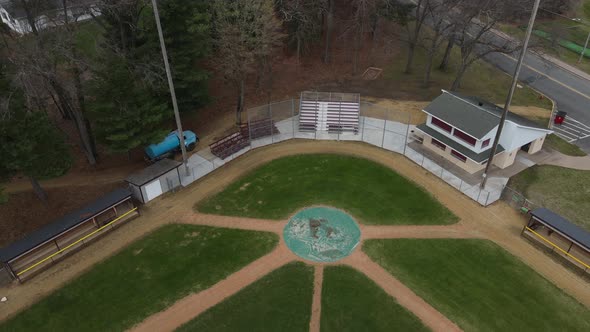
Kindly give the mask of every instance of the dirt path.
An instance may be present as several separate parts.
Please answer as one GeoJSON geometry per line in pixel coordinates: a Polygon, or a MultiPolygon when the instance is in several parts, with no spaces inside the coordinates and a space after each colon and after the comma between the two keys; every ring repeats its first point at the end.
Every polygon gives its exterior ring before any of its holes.
{"type": "Polygon", "coordinates": [[[323,281],[323,273],[324,269],[323,265],[316,265],[314,272],[314,287],[312,303],[310,325],[309,332],[319,332],[321,324],[320,325],[321,313],[321,300],[323,281]]]}
{"type": "MultiPolygon", "coordinates": [[[[524,222],[519,214],[503,202],[499,202],[487,208],[482,207],[410,161],[403,156],[361,143],[346,143],[319,141],[294,140],[254,150],[219,169],[202,179],[172,195],[167,195],[142,207],[142,217],[132,221],[73,255],[24,284],[0,289],[0,296],[7,296],[10,301],[1,304],[0,319],[4,319],[35,302],[87,270],[97,263],[113,255],[132,242],[167,223],[182,222],[206,225],[281,232],[283,223],[275,221],[261,220],[193,214],[193,204],[221,190],[245,173],[274,159],[299,153],[336,153],[363,157],[389,167],[423,187],[460,218],[460,223],[452,226],[389,226],[379,229],[372,226],[363,226],[363,238],[430,237],[473,237],[490,239],[521,259],[525,263],[585,305],[590,308],[590,289],[587,282],[571,270],[565,268],[520,237],[520,231],[524,222]]],[[[248,275],[250,283],[273,269],[271,264],[258,264],[256,275],[248,275]]],[[[181,322],[166,323],[177,326],[205,308],[195,311],[178,311],[181,322]]],[[[278,255],[276,264],[284,264],[282,256],[278,255]]],[[[237,291],[236,285],[246,286],[248,282],[231,286],[237,291]]],[[[216,301],[221,301],[224,297],[218,294],[216,301]]]]}
{"type": "Polygon", "coordinates": [[[178,220],[178,222],[190,224],[227,228],[231,228],[247,230],[272,232],[281,235],[287,221],[266,220],[240,217],[223,216],[195,213],[189,213],[178,220]]]}
{"type": "Polygon", "coordinates": [[[364,273],[385,291],[415,315],[427,326],[434,331],[441,331],[445,332],[454,331],[461,331],[461,329],[418,296],[412,291],[371,259],[361,251],[357,250],[350,256],[341,261],[364,273]]]}
{"type": "Polygon", "coordinates": [[[360,225],[362,239],[383,239],[406,238],[457,238],[480,238],[484,236],[481,233],[466,226],[460,223],[454,225],[444,226],[433,225],[431,226],[374,226],[360,225]]]}
{"type": "Polygon", "coordinates": [[[290,261],[294,258],[292,253],[284,245],[280,245],[269,254],[260,258],[211,287],[203,291],[196,294],[190,295],[178,301],[167,309],[152,316],[130,330],[137,332],[142,331],[150,332],[155,331],[173,331],[190,320],[251,284],[260,278],[277,269],[290,261]]]}

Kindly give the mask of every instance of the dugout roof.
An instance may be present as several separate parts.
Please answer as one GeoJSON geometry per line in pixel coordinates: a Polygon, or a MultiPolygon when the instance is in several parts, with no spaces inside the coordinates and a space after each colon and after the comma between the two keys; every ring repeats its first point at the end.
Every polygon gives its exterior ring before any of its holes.
{"type": "Polygon", "coordinates": [[[109,193],[80,209],[66,215],[60,219],[41,228],[27,235],[23,238],[5,247],[0,250],[0,261],[7,262],[16,257],[21,255],[81,223],[95,216],[125,200],[131,198],[131,192],[127,189],[121,188],[109,193]]]}
{"type": "Polygon", "coordinates": [[[179,167],[183,163],[178,161],[166,158],[164,158],[145,168],[138,172],[134,173],[126,178],[126,181],[131,184],[138,186],[142,186],[151,181],[158,178],[163,175],[174,169],[179,167]]]}
{"type": "Polygon", "coordinates": [[[561,234],[587,251],[590,251],[590,233],[561,216],[552,211],[545,208],[538,208],[531,211],[531,214],[535,220],[561,234]]]}

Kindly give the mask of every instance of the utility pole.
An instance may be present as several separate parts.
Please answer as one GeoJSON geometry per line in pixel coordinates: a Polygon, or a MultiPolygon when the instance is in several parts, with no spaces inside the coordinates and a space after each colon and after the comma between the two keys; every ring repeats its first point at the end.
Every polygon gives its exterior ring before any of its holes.
{"type": "Polygon", "coordinates": [[[480,186],[483,190],[487,181],[487,175],[494,158],[505,121],[513,96],[518,80],[518,78],[527,49],[536,16],[539,6],[540,0],[535,0],[525,37],[516,67],[513,75],[512,82],[504,107],[496,135],[495,136],[494,140],[483,176],[482,182],[480,186]]]}
{"type": "Polygon", "coordinates": [[[177,133],[179,138],[183,161],[185,168],[186,176],[190,175],[190,171],[188,167],[187,161],[187,156],[183,131],[179,113],[175,91],[171,72],[163,35],[161,25],[157,4],[156,0],[152,0],[153,9],[158,32],[161,49],[168,81],[169,88],[172,100],[173,107],[177,128],[177,133]]]}

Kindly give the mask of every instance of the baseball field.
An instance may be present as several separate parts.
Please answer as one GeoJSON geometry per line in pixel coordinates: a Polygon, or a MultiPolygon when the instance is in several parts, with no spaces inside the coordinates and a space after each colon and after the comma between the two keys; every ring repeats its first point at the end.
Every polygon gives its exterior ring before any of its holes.
{"type": "Polygon", "coordinates": [[[142,331],[178,330],[183,331],[391,331],[452,330],[590,331],[589,291],[587,282],[539,252],[518,236],[518,214],[497,204],[486,209],[452,191],[446,185],[402,157],[360,144],[294,141],[262,148],[245,155],[187,189],[148,204],[142,216],[126,225],[107,240],[101,240],[64,262],[78,268],[49,271],[14,291],[15,302],[3,315],[0,331],[81,331],[131,330],[142,331]],[[352,238],[331,213],[305,218],[298,213],[312,207],[339,210],[356,222],[360,235],[351,252],[341,253],[339,244],[352,238]],[[306,245],[322,255],[303,259],[298,249],[285,242],[286,233],[303,237],[306,245]]]}

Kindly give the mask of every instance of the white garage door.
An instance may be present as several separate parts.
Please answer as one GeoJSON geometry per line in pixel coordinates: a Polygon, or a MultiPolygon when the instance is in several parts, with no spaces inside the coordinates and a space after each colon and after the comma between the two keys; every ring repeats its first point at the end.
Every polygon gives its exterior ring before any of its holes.
{"type": "Polygon", "coordinates": [[[146,202],[151,200],[157,197],[162,194],[162,190],[161,185],[159,180],[156,180],[144,186],[146,193],[146,202]]]}

